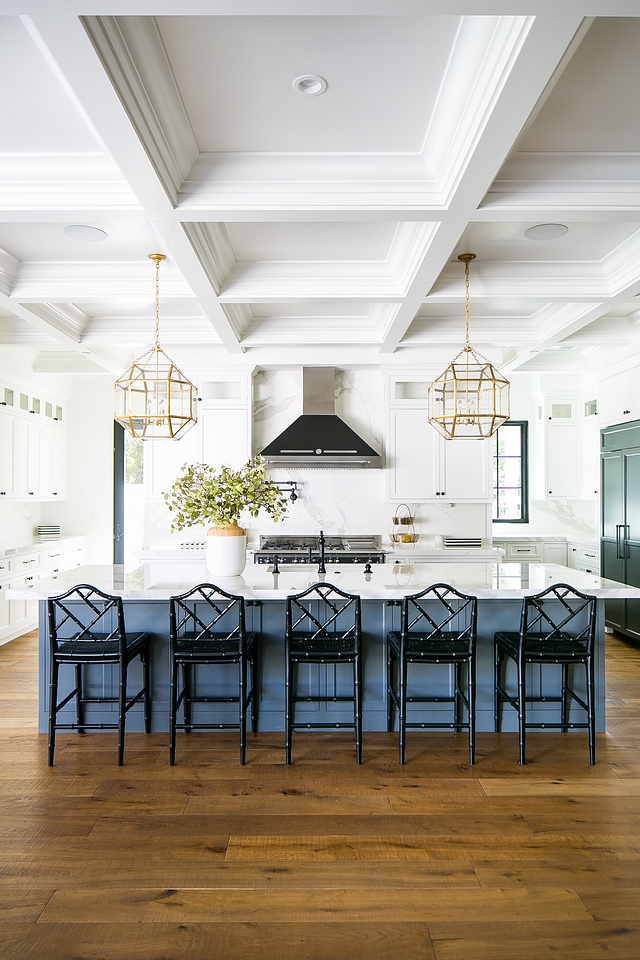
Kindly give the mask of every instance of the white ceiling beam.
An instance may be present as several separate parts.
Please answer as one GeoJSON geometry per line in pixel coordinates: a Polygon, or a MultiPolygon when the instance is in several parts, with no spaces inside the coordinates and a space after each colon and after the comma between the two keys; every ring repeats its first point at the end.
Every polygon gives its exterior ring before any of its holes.
{"type": "Polygon", "coordinates": [[[582,17],[574,16],[537,18],[531,26],[500,92],[455,190],[448,211],[434,239],[381,349],[385,353],[393,352],[399,345],[424,299],[425,293],[432,288],[461,236],[497,175],[526,120],[544,91],[582,22],[582,17]]]}
{"type": "MultiPolygon", "coordinates": [[[[27,18],[31,35],[63,76],[81,108],[120,169],[166,245],[166,252],[176,264],[200,301],[203,309],[224,345],[233,353],[242,352],[242,348],[207,280],[204,270],[184,237],[181,227],[175,228],[176,217],[173,204],[134,124],[136,118],[127,113],[124,93],[134,66],[118,62],[106,39],[102,52],[106,56],[105,50],[111,54],[111,61],[106,65],[101,62],[79,19],[74,14],[64,15],[57,4],[55,8],[40,9],[27,18]],[[104,66],[110,66],[117,73],[109,80],[104,66]],[[111,81],[120,82],[121,88],[117,93],[111,81]]],[[[139,117],[146,113],[147,104],[138,103],[139,117]]],[[[163,144],[158,144],[158,154],[162,153],[163,144]]]]}

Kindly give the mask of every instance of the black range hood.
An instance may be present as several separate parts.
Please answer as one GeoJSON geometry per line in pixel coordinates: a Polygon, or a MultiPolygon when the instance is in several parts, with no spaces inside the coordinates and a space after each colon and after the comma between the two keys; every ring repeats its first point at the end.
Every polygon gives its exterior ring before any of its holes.
{"type": "Polygon", "coordinates": [[[302,369],[303,389],[303,413],[273,441],[262,450],[261,454],[271,467],[313,468],[382,468],[382,457],[335,413],[334,389],[335,377],[334,367],[307,367],[302,369]]]}

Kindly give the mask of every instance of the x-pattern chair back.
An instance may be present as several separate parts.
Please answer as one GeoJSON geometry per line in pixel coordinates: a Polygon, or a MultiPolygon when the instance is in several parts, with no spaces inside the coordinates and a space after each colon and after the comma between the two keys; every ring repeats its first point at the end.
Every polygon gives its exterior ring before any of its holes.
{"type": "Polygon", "coordinates": [[[592,645],[595,634],[595,612],[596,598],[585,595],[568,585],[560,583],[551,586],[544,591],[534,596],[526,598],[523,606],[521,630],[523,635],[535,634],[541,635],[545,641],[557,640],[583,642],[592,645]]]}
{"type": "Polygon", "coordinates": [[[333,585],[318,583],[302,593],[287,598],[287,615],[289,622],[289,632],[301,631],[312,632],[311,640],[330,635],[341,639],[356,638],[360,620],[360,598],[343,592],[333,585]],[[348,624],[339,623],[353,608],[348,624]]]}
{"type": "Polygon", "coordinates": [[[122,601],[121,597],[113,597],[88,584],[79,584],[62,595],[48,599],[48,607],[50,634],[55,644],[71,640],[87,642],[103,643],[124,638],[124,621],[122,601]],[[116,615],[116,623],[113,627],[112,610],[116,615]]]}
{"type": "Polygon", "coordinates": [[[187,593],[177,597],[172,598],[170,612],[172,623],[172,635],[178,637],[185,633],[196,634],[193,640],[221,639],[221,634],[225,634],[224,640],[241,640],[245,635],[245,615],[243,597],[229,594],[214,585],[200,584],[187,593]]]}
{"type": "Polygon", "coordinates": [[[418,594],[406,596],[403,601],[403,633],[408,634],[415,632],[428,632],[427,640],[445,633],[453,640],[469,639],[473,636],[476,617],[477,599],[458,593],[452,586],[445,584],[435,584],[418,594]],[[434,608],[440,610],[443,619],[435,617],[434,608]]]}

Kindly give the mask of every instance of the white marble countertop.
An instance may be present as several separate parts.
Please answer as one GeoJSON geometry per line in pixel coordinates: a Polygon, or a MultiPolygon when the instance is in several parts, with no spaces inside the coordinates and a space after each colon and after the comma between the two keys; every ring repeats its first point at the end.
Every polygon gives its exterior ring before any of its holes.
{"type": "MultiPolygon", "coordinates": [[[[434,563],[374,565],[370,575],[365,574],[363,565],[327,566],[326,579],[347,592],[359,594],[363,600],[400,599],[406,594],[418,592],[433,583],[444,582],[481,599],[517,599],[539,592],[553,583],[563,582],[596,597],[640,599],[640,589],[559,565],[538,563],[438,562],[434,563]]],[[[127,572],[123,566],[82,566],[63,573],[55,579],[41,579],[31,588],[13,588],[7,591],[7,599],[38,600],[61,594],[77,584],[87,583],[128,600],[163,600],[186,591],[197,583],[211,581],[204,564],[191,566],[187,580],[182,562],[177,562],[174,566],[146,564],[127,572]]],[[[268,565],[250,565],[241,577],[217,579],[218,585],[229,592],[242,595],[247,599],[280,600],[292,593],[300,592],[319,580],[316,565],[283,565],[276,577],[268,565]]]]}

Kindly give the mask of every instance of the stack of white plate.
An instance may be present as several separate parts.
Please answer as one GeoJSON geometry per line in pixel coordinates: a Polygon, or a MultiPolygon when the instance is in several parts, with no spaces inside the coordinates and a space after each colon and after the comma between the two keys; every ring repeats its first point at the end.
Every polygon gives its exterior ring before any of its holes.
{"type": "Polygon", "coordinates": [[[60,525],[51,525],[39,525],[37,529],[38,537],[38,542],[46,542],[60,539],[60,525]]]}

